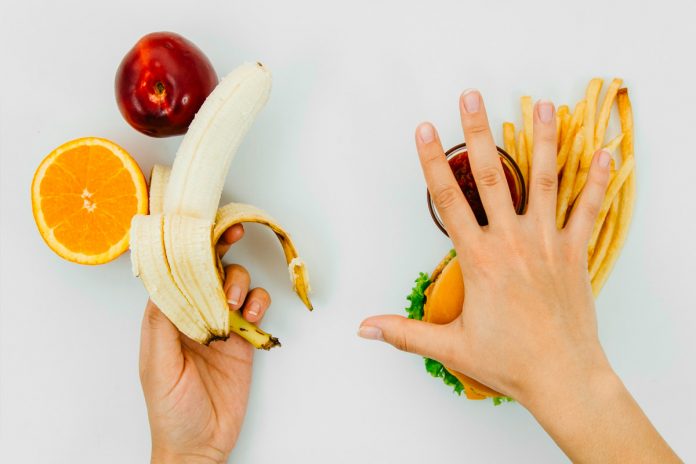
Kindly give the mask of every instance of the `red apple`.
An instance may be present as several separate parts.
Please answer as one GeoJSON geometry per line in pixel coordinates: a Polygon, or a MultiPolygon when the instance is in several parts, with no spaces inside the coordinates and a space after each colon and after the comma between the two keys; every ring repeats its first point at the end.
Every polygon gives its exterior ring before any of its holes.
{"type": "Polygon", "coordinates": [[[218,78],[210,61],[196,45],[180,35],[169,32],[157,32],[143,36],[124,57],[116,73],[115,85],[116,99],[122,115],[130,125],[142,133],[155,137],[163,137],[184,134],[203,102],[218,83],[218,78]]]}

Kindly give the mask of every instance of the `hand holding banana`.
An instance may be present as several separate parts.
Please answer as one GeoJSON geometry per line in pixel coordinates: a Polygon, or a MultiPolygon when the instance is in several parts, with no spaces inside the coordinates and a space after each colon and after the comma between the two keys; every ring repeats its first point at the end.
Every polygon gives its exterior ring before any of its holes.
{"type": "MultiPolygon", "coordinates": [[[[152,302],[148,300],[142,325],[140,359],[140,376],[148,411],[152,437],[152,462],[225,462],[239,435],[246,410],[251,382],[253,356],[255,351],[251,344],[237,336],[205,346],[183,336],[173,324],[152,302]]],[[[250,276],[243,267],[233,264],[225,267],[224,289],[232,309],[241,311],[246,320],[259,322],[270,304],[270,296],[263,288],[250,288],[250,276]]],[[[242,238],[245,229],[240,225],[234,225],[223,234],[216,246],[217,256],[222,257],[233,244],[242,238]]]]}
{"type": "Polygon", "coordinates": [[[154,167],[150,188],[150,214],[134,216],[131,229],[131,255],[134,274],[141,278],[153,301],[181,332],[199,343],[207,344],[214,340],[227,338],[231,330],[258,348],[269,349],[279,344],[278,340],[247,321],[236,311],[230,311],[222,284],[222,265],[214,250],[214,245],[225,230],[236,224],[253,221],[270,227],[279,239],[284,251],[294,289],[307,307],[312,310],[308,295],[310,290],[306,268],[287,233],[267,214],[252,206],[232,203],[218,209],[218,204],[230,164],[244,136],[269,97],[271,82],[270,73],[258,62],[241,66],[224,78],[206,100],[194,119],[178,150],[171,173],[166,167],[154,167]]]}

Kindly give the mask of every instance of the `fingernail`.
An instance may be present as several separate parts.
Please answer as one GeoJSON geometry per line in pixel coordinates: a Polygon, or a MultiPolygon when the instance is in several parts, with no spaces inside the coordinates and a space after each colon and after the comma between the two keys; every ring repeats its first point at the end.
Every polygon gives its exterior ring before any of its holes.
{"type": "Polygon", "coordinates": [[[608,167],[611,161],[611,155],[608,151],[603,149],[599,154],[599,158],[598,162],[600,167],[604,168],[608,167]]]}
{"type": "Polygon", "coordinates": [[[228,299],[228,303],[235,305],[239,304],[239,299],[240,301],[242,291],[240,287],[235,285],[232,285],[229,291],[228,299]]]}
{"type": "Polygon", "coordinates": [[[554,116],[554,107],[553,103],[547,100],[540,100],[537,105],[537,109],[539,116],[540,121],[544,123],[550,123],[554,116]]]}
{"type": "Polygon", "coordinates": [[[480,103],[481,99],[480,94],[476,89],[468,89],[463,92],[461,96],[465,110],[469,113],[475,113],[479,111],[480,107],[480,103]]]}
{"type": "Polygon", "coordinates": [[[254,301],[250,303],[248,308],[247,309],[247,315],[252,318],[255,317],[259,314],[260,310],[260,304],[256,301],[254,301]]]}
{"type": "Polygon", "coordinates": [[[427,144],[433,142],[435,139],[435,134],[434,127],[429,123],[423,123],[418,126],[418,135],[422,143],[427,144]]]}
{"type": "Polygon", "coordinates": [[[382,330],[376,327],[366,326],[361,326],[358,331],[358,335],[363,338],[368,339],[375,340],[379,340],[384,341],[382,330]]]}

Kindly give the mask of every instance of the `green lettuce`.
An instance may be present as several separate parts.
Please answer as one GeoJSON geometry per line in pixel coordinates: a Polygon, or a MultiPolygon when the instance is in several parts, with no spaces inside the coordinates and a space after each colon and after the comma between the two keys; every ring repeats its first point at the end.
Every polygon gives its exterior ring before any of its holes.
{"type": "MultiPolygon", "coordinates": [[[[406,299],[411,303],[406,309],[409,319],[422,320],[424,312],[424,307],[426,299],[425,291],[432,282],[427,274],[421,272],[416,280],[411,293],[406,299]]],[[[464,385],[453,375],[438,361],[428,358],[424,358],[426,371],[436,378],[441,378],[446,385],[452,388],[457,395],[461,395],[464,390],[464,385]]],[[[492,397],[493,405],[499,405],[505,402],[512,402],[513,399],[506,397],[492,397]]],[[[453,249],[450,253],[450,259],[456,255],[453,249]]]]}

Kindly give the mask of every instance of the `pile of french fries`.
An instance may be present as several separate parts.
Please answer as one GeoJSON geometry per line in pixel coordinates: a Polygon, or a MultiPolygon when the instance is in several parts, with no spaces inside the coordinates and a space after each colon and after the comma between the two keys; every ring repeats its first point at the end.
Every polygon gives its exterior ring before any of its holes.
{"type": "MultiPolygon", "coordinates": [[[[623,81],[617,78],[612,80],[597,111],[603,80],[596,77],[589,82],[584,99],[578,102],[571,113],[568,105],[560,105],[556,113],[558,142],[557,163],[559,183],[556,218],[558,228],[563,228],[585,184],[593,156],[597,149],[604,148],[612,153],[611,178],[596,222],[588,249],[588,262],[593,292],[596,297],[605,283],[616,261],[626,239],[634,207],[635,197],[635,167],[632,106],[630,102],[627,88],[622,87],[623,81]],[[617,105],[621,130],[621,134],[605,143],[605,138],[614,101],[617,105]],[[620,156],[616,152],[620,146],[620,156]]],[[[503,123],[504,148],[518,164],[527,186],[532,163],[533,131],[533,106],[531,97],[525,95],[521,98],[522,128],[517,132],[512,122],[503,123]]]]}

